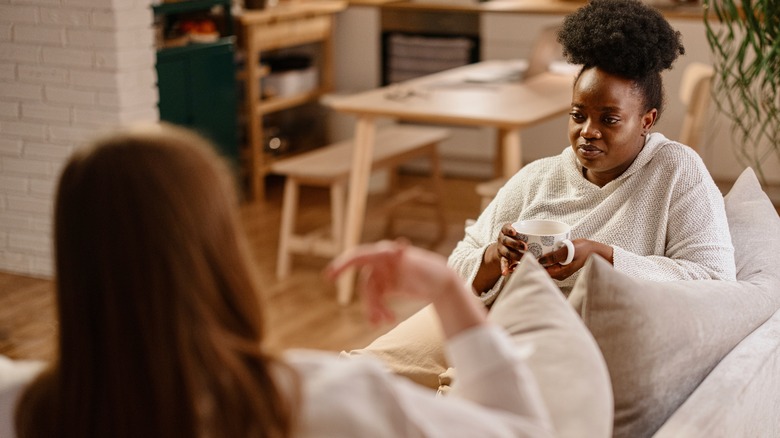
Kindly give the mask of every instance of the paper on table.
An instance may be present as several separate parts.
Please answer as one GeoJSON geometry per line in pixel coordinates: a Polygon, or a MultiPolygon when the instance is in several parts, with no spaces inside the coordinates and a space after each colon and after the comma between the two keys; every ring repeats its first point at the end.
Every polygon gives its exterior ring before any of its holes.
{"type": "Polygon", "coordinates": [[[581,69],[582,65],[573,64],[563,61],[554,61],[548,66],[548,71],[554,74],[569,75],[576,75],[579,70],[581,69]]]}
{"type": "Polygon", "coordinates": [[[483,68],[478,71],[468,73],[463,79],[467,82],[484,83],[506,81],[519,79],[528,67],[528,63],[525,59],[502,62],[501,64],[494,65],[487,68],[483,68]]]}

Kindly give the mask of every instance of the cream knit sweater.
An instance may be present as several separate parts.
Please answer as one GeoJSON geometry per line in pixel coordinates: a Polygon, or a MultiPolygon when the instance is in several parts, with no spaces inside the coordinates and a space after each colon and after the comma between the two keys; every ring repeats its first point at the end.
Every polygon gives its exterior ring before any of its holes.
{"type": "MultiPolygon", "coordinates": [[[[633,163],[621,176],[600,188],[584,178],[581,165],[570,147],[557,156],[540,159],[525,166],[508,181],[474,224],[466,228],[465,235],[449,257],[449,264],[471,285],[481,263],[484,251],[496,240],[503,223],[529,219],[552,219],[562,221],[572,226],[571,239],[585,238],[611,245],[614,249],[614,268],[638,278],[662,281],[685,279],[714,279],[735,280],[735,260],[722,196],[697,153],[688,147],[668,139],[658,132],[647,136],[646,144],[633,163]]],[[[579,272],[557,283],[568,294],[579,272]]],[[[491,290],[483,295],[482,299],[489,303],[500,288],[502,279],[491,290]]]]}

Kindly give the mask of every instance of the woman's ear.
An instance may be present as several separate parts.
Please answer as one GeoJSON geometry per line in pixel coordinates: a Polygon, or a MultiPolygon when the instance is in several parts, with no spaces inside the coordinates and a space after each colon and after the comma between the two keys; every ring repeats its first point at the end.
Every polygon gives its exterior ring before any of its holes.
{"type": "Polygon", "coordinates": [[[652,109],[645,113],[642,117],[642,132],[643,136],[646,135],[655,123],[658,117],[658,112],[656,108],[652,108],[652,109]]]}

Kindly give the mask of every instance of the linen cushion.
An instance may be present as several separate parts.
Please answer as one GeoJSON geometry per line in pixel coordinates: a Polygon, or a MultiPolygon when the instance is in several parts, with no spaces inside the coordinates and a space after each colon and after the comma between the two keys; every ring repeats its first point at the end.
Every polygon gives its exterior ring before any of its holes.
{"type": "MultiPolygon", "coordinates": [[[[780,217],[768,196],[764,193],[752,168],[746,168],[738,178],[729,192],[724,198],[725,207],[735,255],[737,279],[757,283],[776,286],[780,275],[778,247],[780,249],[780,217]]],[[[780,289],[774,289],[780,293],[780,289]]]]}
{"type": "MultiPolygon", "coordinates": [[[[612,393],[604,360],[595,341],[549,276],[533,257],[527,257],[520,263],[491,309],[488,319],[506,329],[515,342],[521,345],[533,345],[534,353],[528,358],[528,364],[538,381],[541,394],[549,409],[553,424],[560,437],[608,437],[611,433],[613,408],[612,393]]],[[[443,350],[444,341],[435,312],[431,307],[426,307],[363,349],[349,352],[349,356],[369,354],[379,357],[392,371],[435,389],[441,376],[442,382],[457,385],[457,371],[447,367],[443,350]]]]}
{"type": "Polygon", "coordinates": [[[408,378],[414,382],[432,389],[437,389],[439,385],[439,375],[445,372],[447,368],[443,345],[444,339],[443,333],[436,313],[432,306],[428,305],[397,325],[387,333],[377,338],[365,348],[342,353],[342,356],[351,357],[366,355],[370,355],[379,359],[393,372],[408,378]]]}
{"type": "Polygon", "coordinates": [[[529,344],[534,346],[535,352],[527,360],[538,381],[543,398],[548,406],[558,437],[607,437],[611,435],[613,418],[613,403],[610,379],[604,359],[594,339],[554,282],[534,257],[524,257],[516,270],[510,278],[492,307],[487,319],[505,328],[518,346],[529,344]]]}
{"type": "Polygon", "coordinates": [[[614,393],[615,411],[614,437],[640,437],[652,435],[730,350],[780,308],[780,272],[776,258],[780,251],[780,219],[768,198],[763,192],[752,170],[746,169],[725,198],[726,211],[735,251],[738,281],[707,280],[656,282],[631,278],[615,270],[608,262],[595,255],[588,261],[569,298],[598,343],[607,363],[614,393]]]}

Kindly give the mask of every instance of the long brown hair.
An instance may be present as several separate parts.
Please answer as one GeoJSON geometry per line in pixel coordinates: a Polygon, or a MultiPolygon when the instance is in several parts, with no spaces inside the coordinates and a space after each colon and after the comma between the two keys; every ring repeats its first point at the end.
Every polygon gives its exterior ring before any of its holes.
{"type": "Polygon", "coordinates": [[[285,437],[291,434],[294,422],[295,391],[281,391],[272,376],[287,368],[262,350],[263,326],[259,296],[244,235],[238,221],[236,193],[230,171],[205,140],[191,132],[167,125],[154,125],[116,133],[75,154],[66,165],[60,180],[55,209],[56,279],[60,331],[58,361],[30,386],[17,408],[17,429],[20,437],[54,436],[203,437],[285,437]]]}

